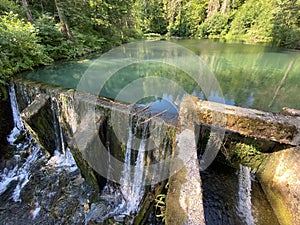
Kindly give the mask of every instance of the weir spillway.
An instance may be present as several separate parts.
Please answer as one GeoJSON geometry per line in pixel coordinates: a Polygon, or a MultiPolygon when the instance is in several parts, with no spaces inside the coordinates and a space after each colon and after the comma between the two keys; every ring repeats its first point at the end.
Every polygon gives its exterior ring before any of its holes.
{"type": "MultiPolygon", "coordinates": [[[[152,115],[142,108],[88,94],[24,79],[16,79],[14,83],[17,100],[23,121],[40,145],[52,155],[57,151],[57,146],[61,146],[59,150],[62,154],[69,148],[84,178],[97,189],[103,189],[108,180],[121,184],[123,198],[137,199],[135,203],[124,202],[124,208],[130,209],[126,213],[134,211],[144,194],[144,187],[154,185],[169,178],[170,188],[176,190],[173,194],[168,195],[167,200],[172,202],[172,207],[167,208],[167,212],[174,217],[167,217],[166,222],[170,224],[176,220],[186,224],[204,223],[203,204],[201,200],[201,179],[199,175],[199,170],[204,170],[214,159],[218,152],[213,149],[222,150],[224,139],[228,140],[233,136],[240,135],[245,139],[249,138],[263,144],[265,151],[289,149],[298,158],[299,135],[300,126],[299,117],[292,115],[286,109],[285,114],[271,113],[202,101],[195,97],[187,96],[181,104],[178,117],[171,118],[152,115]],[[205,136],[201,132],[197,134],[199,130],[211,131],[203,154],[199,159],[198,141],[205,136]],[[187,179],[192,173],[194,179],[187,179]],[[187,193],[187,195],[180,194],[176,197],[176,193],[187,193]],[[189,201],[191,205],[181,203],[189,201]]],[[[299,218],[295,212],[298,208],[294,206],[290,208],[287,202],[285,215],[276,215],[283,220],[297,222],[299,218]]],[[[267,163],[259,161],[248,165],[258,168],[263,164],[263,169],[267,167],[267,163]]],[[[294,194],[299,195],[296,189],[287,186],[284,188],[294,194]]],[[[267,193],[272,194],[272,187],[265,183],[267,193]]],[[[294,178],[293,184],[297,185],[298,178],[294,178]]],[[[284,198],[295,200],[291,195],[284,198]]],[[[276,200],[271,198],[270,202],[276,204],[276,200]]],[[[261,170],[261,177],[264,178],[264,170],[261,170]]]]}

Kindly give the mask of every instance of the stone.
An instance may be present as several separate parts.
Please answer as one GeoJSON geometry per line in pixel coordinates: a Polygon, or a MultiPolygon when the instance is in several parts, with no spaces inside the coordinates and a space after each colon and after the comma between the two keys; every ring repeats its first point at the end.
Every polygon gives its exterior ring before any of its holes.
{"type": "Polygon", "coordinates": [[[0,85],[0,89],[1,89],[0,93],[2,93],[2,96],[0,96],[0,169],[1,171],[1,164],[2,159],[1,158],[5,156],[9,151],[8,147],[7,146],[7,137],[10,133],[13,128],[13,121],[11,109],[9,96],[8,93],[7,86],[4,86],[0,85]]]}
{"type": "Polygon", "coordinates": [[[245,136],[273,141],[282,144],[286,144],[295,146],[300,145],[300,122],[299,118],[289,115],[285,115],[278,113],[265,112],[263,111],[253,109],[249,109],[207,101],[203,101],[196,97],[192,96],[186,96],[181,104],[182,111],[184,109],[184,120],[200,124],[203,124],[215,127],[219,127],[232,132],[236,132],[245,136]]]}
{"type": "Polygon", "coordinates": [[[192,130],[184,129],[177,137],[177,146],[175,152],[175,156],[183,160],[184,166],[180,170],[170,177],[169,182],[169,189],[166,202],[166,224],[179,224],[192,225],[196,224],[200,225],[205,224],[204,212],[202,198],[202,192],[200,172],[199,162],[198,162],[196,146],[195,141],[195,135],[192,130]]]}
{"type": "Polygon", "coordinates": [[[27,129],[29,130],[39,144],[47,151],[52,155],[57,148],[55,139],[56,139],[55,133],[54,129],[53,118],[50,108],[50,96],[43,94],[38,94],[32,102],[32,103],[25,108],[20,114],[22,120],[27,129]]]}
{"type": "Polygon", "coordinates": [[[269,154],[268,158],[264,161],[257,172],[257,177],[260,182],[265,193],[273,209],[279,220],[280,224],[285,225],[296,224],[300,224],[300,163],[299,165],[300,157],[300,147],[296,147],[269,154]]]}

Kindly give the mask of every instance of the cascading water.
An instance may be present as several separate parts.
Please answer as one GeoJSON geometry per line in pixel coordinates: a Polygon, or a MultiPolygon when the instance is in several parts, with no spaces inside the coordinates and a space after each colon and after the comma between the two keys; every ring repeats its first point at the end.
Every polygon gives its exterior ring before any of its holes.
{"type": "MultiPolygon", "coordinates": [[[[14,156],[0,174],[0,195],[1,207],[9,208],[10,200],[14,203],[13,207],[18,208],[19,214],[12,215],[9,210],[0,211],[0,218],[5,216],[7,224],[13,224],[14,219],[21,219],[22,224],[28,223],[28,219],[37,222],[46,219],[56,223],[65,222],[67,216],[61,216],[61,220],[54,219],[46,211],[51,212],[55,215],[57,208],[63,213],[66,209],[65,204],[72,204],[75,200],[80,201],[77,206],[72,209],[75,213],[69,222],[80,221],[76,224],[87,224],[91,221],[102,222],[108,218],[131,213],[136,212],[139,204],[144,192],[142,164],[144,160],[144,151],[139,151],[135,165],[130,169],[133,174],[128,176],[125,183],[129,184],[129,186],[116,189],[116,184],[111,184],[109,190],[99,193],[99,197],[106,202],[97,202],[89,203],[88,196],[91,196],[92,190],[84,182],[69,148],[64,145],[63,132],[61,124],[62,120],[58,100],[54,97],[51,98],[51,108],[53,127],[55,134],[56,149],[51,157],[47,159],[46,154],[29,134],[22,124],[16,100],[14,86],[10,86],[11,105],[14,117],[14,128],[9,137],[10,142],[15,148],[14,156]],[[89,205],[88,210],[84,212],[84,206],[89,205]],[[28,209],[29,200],[32,208],[28,209]],[[26,212],[30,212],[30,217],[28,218],[26,212]],[[76,186],[78,181],[80,186],[76,186]],[[64,192],[59,190],[64,188],[64,192]],[[46,177],[41,176],[45,173],[46,177]]],[[[128,151],[132,151],[129,147],[133,141],[137,127],[129,139],[128,151]]],[[[145,147],[145,141],[143,137],[138,150],[143,150],[145,147]]],[[[128,172],[129,166],[123,169],[128,172]]],[[[107,142],[108,152],[110,143],[107,142]]],[[[130,155],[128,159],[130,167],[130,155]]]]}
{"type": "Polygon", "coordinates": [[[106,179],[107,177],[107,182],[104,188],[103,189],[103,194],[110,195],[114,194],[114,186],[113,182],[110,181],[111,173],[111,157],[110,140],[110,134],[111,130],[109,126],[107,126],[107,130],[106,132],[107,138],[106,143],[106,147],[108,154],[107,167],[107,172],[106,179]]]}
{"type": "Polygon", "coordinates": [[[13,181],[16,182],[15,188],[13,192],[12,197],[13,201],[17,202],[21,202],[20,195],[22,190],[29,181],[31,174],[31,167],[42,155],[40,147],[36,144],[31,145],[32,137],[25,132],[24,127],[21,121],[20,114],[17,103],[15,90],[13,83],[9,87],[9,93],[11,104],[12,111],[13,115],[14,127],[7,139],[10,144],[16,147],[16,151],[13,158],[14,166],[13,168],[5,168],[0,175],[0,195],[4,193],[10,186],[13,181]],[[27,140],[25,143],[15,144],[16,140],[21,134],[22,131],[27,140]],[[22,160],[22,157],[28,150],[30,153],[26,160],[22,160]]]}
{"type": "MultiPolygon", "coordinates": [[[[6,167],[0,173],[0,221],[4,224],[46,224],[69,224],[88,224],[96,222],[101,223],[114,217],[115,221],[128,222],[139,209],[143,197],[146,192],[145,187],[145,178],[151,176],[144,169],[146,152],[145,151],[150,142],[146,138],[149,131],[151,135],[164,136],[164,132],[152,129],[154,123],[148,124],[138,119],[133,122],[134,118],[130,118],[130,123],[127,132],[127,144],[124,167],[122,173],[123,180],[120,186],[111,182],[108,190],[95,194],[94,190],[84,182],[68,147],[64,145],[62,126],[61,122],[65,122],[64,112],[61,116],[60,111],[65,112],[62,107],[68,107],[65,103],[59,105],[56,98],[52,98],[51,108],[56,140],[56,150],[51,158],[47,158],[45,152],[35,142],[22,125],[19,115],[13,85],[10,89],[11,104],[14,117],[15,131],[22,136],[13,135],[10,144],[15,149],[14,156],[6,162],[6,167]]],[[[206,210],[218,209],[212,212],[214,218],[206,224],[245,224],[254,225],[257,217],[254,211],[255,220],[251,212],[255,206],[255,202],[251,205],[251,195],[255,190],[254,186],[251,194],[251,177],[249,168],[241,166],[237,173],[231,169],[227,175],[223,165],[216,173],[206,174],[210,179],[203,178],[203,184],[207,187],[203,195],[207,205],[206,210]],[[225,195],[225,197],[218,196],[218,191],[225,195]],[[206,192],[216,189],[211,194],[206,192]],[[216,178],[220,173],[222,177],[216,178]],[[215,185],[215,189],[211,187],[215,185]]],[[[163,141],[161,146],[151,153],[151,157],[157,159],[164,158],[169,151],[163,151],[169,143],[163,141]]],[[[109,154],[108,165],[110,161],[110,149],[114,153],[110,140],[115,140],[108,134],[113,132],[107,128],[106,148],[109,154]]],[[[110,179],[110,167],[106,176],[110,179]]],[[[159,171],[163,172],[166,168],[162,166],[159,171]]]]}
{"type": "Polygon", "coordinates": [[[55,99],[51,98],[51,108],[52,118],[55,137],[55,141],[56,151],[60,151],[59,150],[61,147],[60,140],[60,136],[58,130],[58,122],[56,117],[56,113],[54,112],[56,112],[54,104],[54,100],[55,99]]]}
{"type": "Polygon", "coordinates": [[[252,215],[251,191],[251,168],[244,166],[240,164],[239,170],[238,173],[238,183],[239,187],[238,196],[238,204],[237,206],[240,213],[241,218],[244,220],[245,224],[250,225],[255,225],[255,223],[254,219],[252,215]]]}
{"type": "Polygon", "coordinates": [[[20,195],[22,190],[29,181],[31,174],[31,168],[33,164],[37,161],[41,153],[40,148],[40,146],[36,145],[32,147],[32,151],[30,155],[27,158],[24,164],[19,168],[17,173],[16,174],[15,179],[19,181],[13,193],[13,200],[16,202],[20,202],[21,200],[20,195]]]}
{"type": "Polygon", "coordinates": [[[51,110],[53,122],[54,127],[53,127],[55,135],[56,153],[57,154],[59,153],[66,154],[66,150],[64,142],[62,126],[61,125],[61,115],[60,108],[58,100],[54,97],[52,97],[51,100],[51,110]],[[56,106],[54,105],[56,102],[56,106]]]}
{"type": "Polygon", "coordinates": [[[12,108],[14,126],[11,132],[7,138],[7,139],[10,144],[14,144],[13,143],[20,134],[20,133],[23,129],[23,125],[21,121],[20,116],[19,110],[16,99],[16,94],[15,89],[13,84],[10,84],[9,87],[9,93],[11,104],[11,110],[12,108]]]}
{"type": "Polygon", "coordinates": [[[134,127],[133,123],[133,119],[131,116],[130,120],[130,124],[128,133],[128,137],[125,156],[124,167],[122,173],[124,178],[121,187],[121,191],[125,201],[125,205],[123,202],[123,207],[125,207],[125,211],[124,214],[129,214],[137,212],[138,209],[145,192],[145,170],[144,172],[145,155],[146,139],[147,123],[142,124],[142,134],[140,140],[136,137],[137,132],[137,128],[140,123],[140,119],[138,119],[134,127]],[[135,161],[134,168],[131,164],[133,154],[132,147],[135,141],[139,141],[139,145],[137,157],[135,161]]]}
{"type": "MultiPolygon", "coordinates": [[[[26,190],[26,186],[32,186],[34,182],[34,177],[38,175],[43,170],[53,171],[53,179],[60,179],[61,175],[65,173],[74,174],[79,172],[70,150],[66,147],[65,154],[62,154],[57,150],[51,158],[47,161],[45,153],[28,132],[23,125],[20,117],[20,113],[18,107],[14,85],[9,85],[9,93],[13,115],[14,127],[7,139],[10,145],[15,149],[13,157],[5,161],[6,167],[0,172],[0,191],[1,205],[6,204],[11,205],[10,200],[17,204],[13,207],[19,207],[20,212],[25,209],[28,202],[23,203],[24,200],[22,196],[29,196],[33,193],[23,195],[26,190]],[[44,164],[43,168],[40,167],[44,164]]],[[[38,218],[41,210],[40,204],[35,195],[33,201],[35,201],[34,208],[30,211],[32,221],[38,218]]],[[[59,139],[62,135],[59,134],[58,123],[54,114],[53,115],[53,120],[56,138],[57,138],[57,149],[64,149],[60,144],[59,139]]],[[[1,213],[8,213],[7,222],[4,224],[13,224],[14,217],[10,215],[9,211],[1,211],[1,213]]],[[[54,191],[49,197],[48,201],[46,200],[42,200],[43,205],[50,201],[51,197],[57,195],[54,191]]],[[[34,193],[41,193],[45,187],[42,189],[36,188],[34,193]]],[[[54,112],[55,113],[53,105],[50,105],[54,112]]],[[[20,215],[15,215],[15,217],[20,217],[20,215]]]]}
{"type": "Polygon", "coordinates": [[[31,170],[34,163],[43,155],[39,146],[38,145],[29,146],[31,147],[31,153],[24,162],[22,162],[21,157],[22,151],[25,151],[27,146],[23,149],[19,149],[20,153],[19,155],[16,151],[14,156],[15,162],[16,163],[13,169],[11,169],[5,168],[0,175],[0,195],[4,193],[10,186],[13,181],[17,182],[14,190],[12,196],[13,201],[17,202],[21,202],[20,195],[20,194],[22,190],[29,181],[29,180],[31,176],[31,170]]]}
{"type": "Polygon", "coordinates": [[[54,154],[49,161],[48,164],[52,164],[54,166],[58,168],[60,167],[65,168],[69,168],[68,170],[71,172],[76,170],[77,168],[75,160],[72,155],[69,148],[65,146],[63,136],[63,132],[60,120],[61,115],[58,101],[53,96],[51,99],[51,110],[55,136],[56,151],[55,149],[54,154]],[[54,104],[54,103],[56,102],[56,108],[54,104]]]}

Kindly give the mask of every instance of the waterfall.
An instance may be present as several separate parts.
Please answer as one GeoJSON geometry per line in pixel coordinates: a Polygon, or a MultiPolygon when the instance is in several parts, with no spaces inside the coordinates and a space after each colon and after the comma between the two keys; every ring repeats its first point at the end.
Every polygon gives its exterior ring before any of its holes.
{"type": "Polygon", "coordinates": [[[54,104],[54,101],[51,97],[51,111],[53,124],[54,128],[55,140],[56,151],[60,151],[59,150],[61,147],[60,141],[58,140],[60,140],[60,136],[58,132],[58,122],[56,116],[56,112],[54,104]]]}
{"type": "Polygon", "coordinates": [[[66,154],[66,149],[64,143],[63,133],[62,128],[60,121],[61,112],[60,111],[59,103],[54,97],[52,98],[51,99],[51,109],[53,124],[54,127],[53,127],[55,135],[55,139],[56,149],[55,154],[60,154],[58,153],[66,154]],[[55,108],[54,102],[56,102],[56,106],[55,108]]]}
{"type": "Polygon", "coordinates": [[[124,179],[124,184],[129,184],[131,180],[131,146],[133,139],[133,135],[137,134],[136,133],[136,128],[135,126],[134,133],[132,131],[133,123],[133,119],[130,115],[130,118],[128,130],[128,137],[127,141],[125,157],[124,162],[124,167],[122,172],[124,179]]]}
{"type": "Polygon", "coordinates": [[[103,193],[106,194],[113,194],[115,193],[114,189],[113,184],[110,180],[111,176],[111,158],[110,141],[110,134],[111,130],[109,125],[107,125],[107,129],[106,133],[107,137],[106,142],[106,148],[108,153],[107,168],[107,172],[106,179],[107,177],[107,182],[103,190],[103,193]]]}
{"type": "Polygon", "coordinates": [[[29,181],[31,175],[30,170],[33,164],[38,160],[40,152],[41,152],[40,146],[37,145],[32,147],[32,151],[30,155],[27,158],[24,164],[19,168],[17,172],[14,176],[13,179],[19,181],[17,185],[14,190],[13,195],[12,197],[15,202],[19,202],[21,201],[20,196],[22,190],[29,181]]]}
{"type": "Polygon", "coordinates": [[[11,144],[13,144],[16,140],[20,133],[23,128],[23,125],[21,121],[20,114],[16,98],[16,95],[14,85],[12,82],[9,86],[9,94],[10,98],[11,106],[13,117],[14,127],[9,135],[8,134],[7,141],[11,144]]]}
{"type": "Polygon", "coordinates": [[[60,170],[60,168],[65,168],[66,171],[72,172],[76,170],[77,169],[77,165],[69,148],[64,146],[64,142],[63,135],[62,127],[60,123],[60,115],[61,115],[58,101],[53,97],[52,99],[51,97],[51,110],[53,123],[53,127],[55,135],[55,139],[56,149],[54,153],[54,156],[51,157],[47,164],[49,166],[54,167],[58,170],[60,170]],[[55,107],[54,103],[56,100],[56,104],[57,110],[55,107]]]}
{"type": "Polygon", "coordinates": [[[130,124],[128,133],[128,137],[125,157],[124,166],[122,173],[124,178],[121,188],[122,193],[125,201],[125,214],[129,214],[133,213],[137,211],[142,199],[145,192],[145,173],[144,169],[145,155],[146,139],[147,123],[142,124],[142,136],[140,140],[137,157],[135,161],[134,166],[131,165],[132,150],[133,142],[136,141],[137,126],[139,125],[139,119],[137,122],[132,133],[133,123],[132,118],[130,118],[130,124]]]}
{"type": "Polygon", "coordinates": [[[39,159],[41,154],[41,148],[37,145],[32,145],[32,141],[33,139],[30,135],[26,136],[27,139],[25,143],[20,143],[16,145],[14,143],[17,139],[21,132],[24,131],[24,127],[21,121],[20,114],[17,102],[16,97],[15,89],[13,84],[10,84],[9,89],[9,94],[10,98],[14,124],[14,128],[8,136],[7,139],[10,144],[16,146],[16,151],[12,160],[14,164],[14,167],[9,169],[5,167],[0,174],[0,195],[4,193],[10,186],[13,181],[17,182],[12,195],[13,201],[17,202],[21,201],[20,196],[22,190],[26,185],[29,181],[31,174],[31,168],[34,163],[39,159]],[[22,161],[22,154],[28,150],[29,154],[25,161],[22,161]]]}
{"type": "Polygon", "coordinates": [[[240,166],[238,176],[239,191],[238,192],[238,210],[242,218],[247,225],[255,225],[255,223],[254,219],[252,215],[251,191],[251,169],[248,167],[241,165],[240,166]]]}
{"type": "Polygon", "coordinates": [[[63,135],[62,128],[60,120],[61,113],[60,111],[59,102],[57,101],[56,100],[57,104],[57,111],[58,123],[59,133],[61,144],[61,150],[63,154],[66,154],[66,150],[64,144],[64,140],[63,135]]]}

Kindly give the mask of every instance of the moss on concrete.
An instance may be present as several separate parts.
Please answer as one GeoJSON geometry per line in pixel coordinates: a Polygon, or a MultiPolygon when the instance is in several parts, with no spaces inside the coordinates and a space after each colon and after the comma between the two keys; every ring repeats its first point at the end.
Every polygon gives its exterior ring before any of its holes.
{"type": "Polygon", "coordinates": [[[179,171],[175,174],[169,178],[169,187],[166,199],[166,210],[165,221],[166,225],[183,224],[186,220],[188,216],[184,210],[181,207],[179,203],[180,201],[180,192],[182,184],[186,182],[186,173],[187,171],[185,167],[179,171]]]}
{"type": "MultiPolygon", "coordinates": [[[[226,155],[225,155],[228,161],[236,167],[240,164],[242,164],[246,166],[249,166],[252,170],[256,171],[259,168],[263,161],[266,157],[266,155],[261,152],[256,146],[238,142],[231,142],[228,149],[226,149],[226,155]]],[[[224,149],[223,152],[224,154],[224,149]]]]}
{"type": "Polygon", "coordinates": [[[299,147],[295,148],[292,148],[269,154],[260,167],[257,173],[257,177],[261,184],[264,191],[274,210],[274,211],[278,218],[280,224],[285,225],[296,224],[300,224],[300,174],[300,167],[299,163],[300,155],[300,151],[299,147]]]}
{"type": "MultiPolygon", "coordinates": [[[[269,121],[268,118],[255,118],[247,117],[246,115],[242,116],[229,114],[226,114],[226,126],[228,130],[232,129],[235,131],[247,136],[255,136],[259,133],[264,137],[270,140],[277,140],[281,142],[285,140],[292,140],[294,136],[298,133],[296,126],[289,124],[282,123],[281,121],[275,122],[269,121]]],[[[213,125],[218,123],[215,119],[219,116],[225,116],[222,112],[218,112],[210,110],[203,111],[199,111],[197,116],[202,123],[213,125]]]]}

